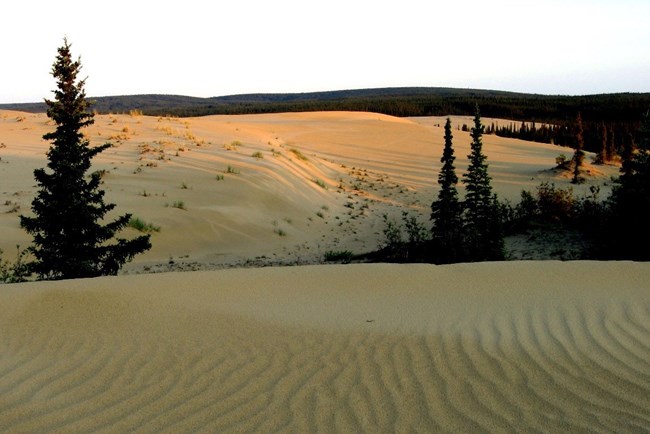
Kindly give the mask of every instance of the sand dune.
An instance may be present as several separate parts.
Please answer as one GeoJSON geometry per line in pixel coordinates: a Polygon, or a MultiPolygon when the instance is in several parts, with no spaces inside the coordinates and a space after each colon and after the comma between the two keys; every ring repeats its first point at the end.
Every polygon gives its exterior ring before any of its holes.
{"type": "MultiPolygon", "coordinates": [[[[119,276],[86,280],[3,285],[0,289],[0,432],[650,432],[650,266],[628,262],[521,262],[452,265],[369,265],[284,267],[119,276]]],[[[230,264],[318,262],[326,250],[371,251],[381,238],[381,214],[398,215],[405,209],[427,218],[436,183],[443,138],[440,118],[399,119],[370,113],[303,113],[183,119],[120,115],[99,116],[86,133],[94,145],[109,140],[116,145],[97,158],[95,169],[104,171],[104,189],[121,212],[128,212],[161,227],[152,237],[153,249],[130,264],[125,273],[217,267],[230,264]]],[[[30,240],[18,225],[18,213],[27,213],[35,190],[32,170],[44,166],[47,145],[40,137],[52,128],[45,116],[0,111],[0,245],[9,257],[16,244],[27,245],[30,240]]],[[[544,180],[568,187],[568,178],[549,169],[563,148],[487,136],[484,141],[494,187],[501,197],[516,200],[522,188],[533,188],[544,180]]],[[[583,191],[596,184],[606,193],[616,166],[592,167],[583,191]]],[[[465,171],[469,134],[454,130],[458,171],[465,171]]]]}
{"type": "Polygon", "coordinates": [[[552,262],[522,262],[443,266],[396,265],[311,266],[131,276],[2,286],[0,303],[0,432],[534,432],[648,432],[650,421],[650,266],[638,263],[552,262]]]}
{"type": "MultiPolygon", "coordinates": [[[[443,144],[442,118],[403,119],[371,113],[327,112],[205,117],[187,119],[121,115],[97,115],[95,124],[84,130],[94,146],[109,141],[116,145],[96,158],[94,169],[104,171],[104,188],[119,212],[128,212],[162,229],[153,235],[153,249],[127,266],[126,271],[165,270],[171,257],[176,267],[185,263],[185,269],[210,268],[233,263],[312,263],[320,261],[327,250],[349,250],[358,253],[374,250],[382,238],[383,214],[400,217],[403,210],[419,215],[427,226],[431,203],[437,193],[437,179],[443,144]]],[[[28,213],[35,190],[33,170],[46,164],[45,153],[49,145],[40,136],[53,129],[46,116],[4,111],[0,113],[0,211],[1,248],[11,257],[16,245],[27,246],[31,240],[19,226],[17,214],[28,213]]],[[[541,181],[551,181],[562,187],[569,186],[569,177],[550,171],[559,153],[571,154],[569,149],[486,135],[484,140],[495,190],[503,198],[517,201],[522,188],[534,189],[541,181]]],[[[615,166],[590,167],[593,173],[586,184],[578,187],[579,192],[587,191],[590,185],[599,184],[606,195],[610,178],[618,172],[615,166]]],[[[453,130],[459,175],[466,169],[470,142],[469,133],[453,130]]],[[[464,118],[454,118],[455,127],[470,121],[464,118]]]]}

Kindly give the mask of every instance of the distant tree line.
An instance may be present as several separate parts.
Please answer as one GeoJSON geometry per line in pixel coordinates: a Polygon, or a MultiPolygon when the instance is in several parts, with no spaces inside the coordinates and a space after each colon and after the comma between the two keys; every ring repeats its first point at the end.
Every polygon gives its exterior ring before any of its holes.
{"type": "MultiPolygon", "coordinates": [[[[633,146],[634,133],[638,130],[642,112],[650,105],[650,93],[626,93],[580,96],[555,96],[484,90],[441,88],[380,88],[355,90],[286,94],[255,94],[202,98],[171,95],[145,95],[102,97],[94,98],[91,107],[99,113],[124,113],[137,109],[148,115],[170,115],[184,117],[220,114],[253,114],[283,112],[328,111],[367,111],[401,117],[416,116],[472,115],[476,104],[480,104],[482,116],[513,120],[509,125],[487,125],[484,133],[573,147],[573,136],[569,127],[579,111],[583,119],[585,151],[598,152],[602,140],[603,130],[613,149],[620,154],[626,146],[633,146]],[[534,121],[534,125],[516,123],[534,121]]],[[[48,108],[42,103],[30,104],[3,104],[0,108],[42,112],[48,108]]]]}
{"type": "MultiPolygon", "coordinates": [[[[622,154],[625,148],[635,146],[634,131],[638,129],[639,122],[615,122],[597,121],[588,122],[582,121],[583,129],[584,150],[607,156],[602,162],[611,160],[617,155],[622,154]]],[[[486,128],[486,134],[493,134],[499,136],[543,143],[549,143],[567,147],[575,147],[575,135],[572,129],[574,120],[565,120],[557,124],[553,124],[530,122],[523,121],[519,124],[515,122],[510,122],[505,125],[501,125],[493,123],[486,128]]]]}

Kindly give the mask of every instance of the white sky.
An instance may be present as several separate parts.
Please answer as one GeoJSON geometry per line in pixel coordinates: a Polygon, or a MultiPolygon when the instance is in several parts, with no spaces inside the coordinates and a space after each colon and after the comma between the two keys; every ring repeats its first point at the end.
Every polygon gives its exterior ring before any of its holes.
{"type": "Polygon", "coordinates": [[[78,1],[13,0],[0,5],[0,37],[3,58],[0,67],[0,102],[34,102],[50,96],[55,83],[49,73],[58,47],[67,34],[75,56],[81,55],[88,96],[160,93],[206,97],[243,93],[272,92],[300,92],[378,87],[436,86],[492,89],[553,94],[586,94],[616,92],[650,92],[650,0],[403,0],[399,1],[333,0],[234,0],[230,1],[188,0],[145,2],[136,0],[78,1]]]}

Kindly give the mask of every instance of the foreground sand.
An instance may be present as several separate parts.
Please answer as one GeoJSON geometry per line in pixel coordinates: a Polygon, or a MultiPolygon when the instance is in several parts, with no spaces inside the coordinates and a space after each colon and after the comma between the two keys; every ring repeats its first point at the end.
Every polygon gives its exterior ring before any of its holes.
{"type": "MultiPolygon", "coordinates": [[[[397,118],[373,113],[323,112],[186,118],[110,115],[97,116],[95,124],[84,130],[93,146],[109,141],[115,145],[94,160],[94,170],[102,170],[107,199],[116,204],[118,213],[129,212],[161,229],[152,235],[153,248],[126,267],[127,272],[167,270],[171,258],[174,269],[215,268],[225,265],[295,263],[318,263],[329,250],[348,250],[361,254],[376,249],[383,238],[383,214],[400,219],[403,210],[417,216],[429,227],[430,204],[437,194],[437,179],[443,147],[443,118],[397,118]]],[[[29,214],[31,201],[36,191],[33,170],[45,166],[48,144],[40,138],[54,127],[45,115],[0,111],[0,246],[8,259],[13,259],[16,244],[27,247],[32,239],[20,228],[18,214],[29,214]]],[[[569,175],[551,171],[560,152],[570,156],[571,149],[485,135],[484,144],[495,191],[503,198],[517,202],[522,189],[532,189],[547,180],[562,188],[569,187],[569,175]]],[[[586,184],[576,187],[578,195],[599,184],[604,197],[618,168],[614,166],[590,166],[586,184]]],[[[453,129],[459,176],[466,170],[470,140],[469,133],[453,129]]],[[[454,117],[454,129],[471,122],[471,118],[454,117]]],[[[124,236],[138,235],[131,228],[124,236]]]]}
{"type": "Polygon", "coordinates": [[[130,276],[71,281],[0,286],[0,432],[409,432],[648,432],[650,426],[650,264],[623,262],[520,262],[443,266],[411,265],[367,265],[294,267],[130,276]]]}

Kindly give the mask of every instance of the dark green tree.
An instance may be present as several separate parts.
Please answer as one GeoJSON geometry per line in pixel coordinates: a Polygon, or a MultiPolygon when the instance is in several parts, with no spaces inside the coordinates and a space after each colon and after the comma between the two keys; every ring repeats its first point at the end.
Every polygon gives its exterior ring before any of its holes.
{"type": "Polygon", "coordinates": [[[465,243],[469,260],[478,261],[503,259],[504,254],[503,235],[498,202],[496,196],[492,194],[491,179],[488,173],[487,157],[483,154],[482,145],[483,126],[481,122],[479,106],[476,105],[474,121],[474,126],[471,130],[472,141],[471,146],[471,152],[468,156],[469,164],[467,171],[463,176],[463,181],[466,191],[464,206],[463,222],[465,243]]]}
{"type": "Polygon", "coordinates": [[[577,118],[575,122],[574,129],[574,147],[575,151],[572,159],[573,167],[573,172],[572,183],[575,184],[582,182],[582,179],[580,175],[580,170],[583,164],[585,155],[583,148],[584,148],[583,126],[582,122],[582,118],[580,113],[578,113],[577,118]]]}
{"type": "Polygon", "coordinates": [[[451,122],[448,117],[445,126],[445,143],[441,159],[442,167],[438,177],[439,190],[437,199],[431,204],[432,214],[431,213],[434,255],[435,262],[455,262],[461,258],[463,244],[462,233],[462,210],[456,186],[459,181],[455,171],[454,163],[455,159],[452,140],[453,140],[451,122]]]}
{"type": "Polygon", "coordinates": [[[116,274],[123,264],[151,247],[148,234],[131,240],[119,239],[110,244],[115,234],[126,226],[131,216],[127,213],[106,224],[101,224],[108,212],[114,209],[115,205],[104,203],[104,191],[100,190],[101,176],[98,172],[87,174],[91,166],[91,159],[112,145],[91,146],[80,130],[94,123],[93,114],[89,111],[84,88],[85,80],[77,80],[81,65],[80,60],[73,61],[70,50],[70,45],[66,39],[60,48],[51,72],[56,81],[55,100],[45,100],[48,107],[47,115],[56,125],[55,131],[45,134],[43,139],[53,142],[47,153],[49,171],[43,168],[33,171],[39,189],[32,203],[33,216],[21,216],[21,225],[33,238],[33,243],[28,250],[36,259],[29,264],[30,270],[42,279],[64,279],[116,274]]]}
{"type": "Polygon", "coordinates": [[[634,154],[635,156],[634,147],[634,143],[632,139],[624,140],[623,141],[621,153],[621,180],[623,181],[629,177],[634,173],[634,154]]]}
{"type": "Polygon", "coordinates": [[[616,145],[615,140],[615,132],[613,128],[610,128],[608,132],[607,142],[606,149],[606,161],[613,161],[617,153],[616,145]]]}
{"type": "Polygon", "coordinates": [[[599,135],[598,139],[596,156],[594,162],[596,164],[603,164],[608,161],[607,152],[607,139],[608,135],[607,132],[607,128],[604,122],[602,122],[598,130],[599,135]]]}
{"type": "Polygon", "coordinates": [[[637,138],[637,148],[635,152],[629,151],[621,171],[621,175],[614,186],[609,201],[611,216],[606,235],[608,242],[606,246],[605,256],[617,259],[650,260],[650,227],[648,223],[650,219],[650,110],[644,117],[637,138]]]}

